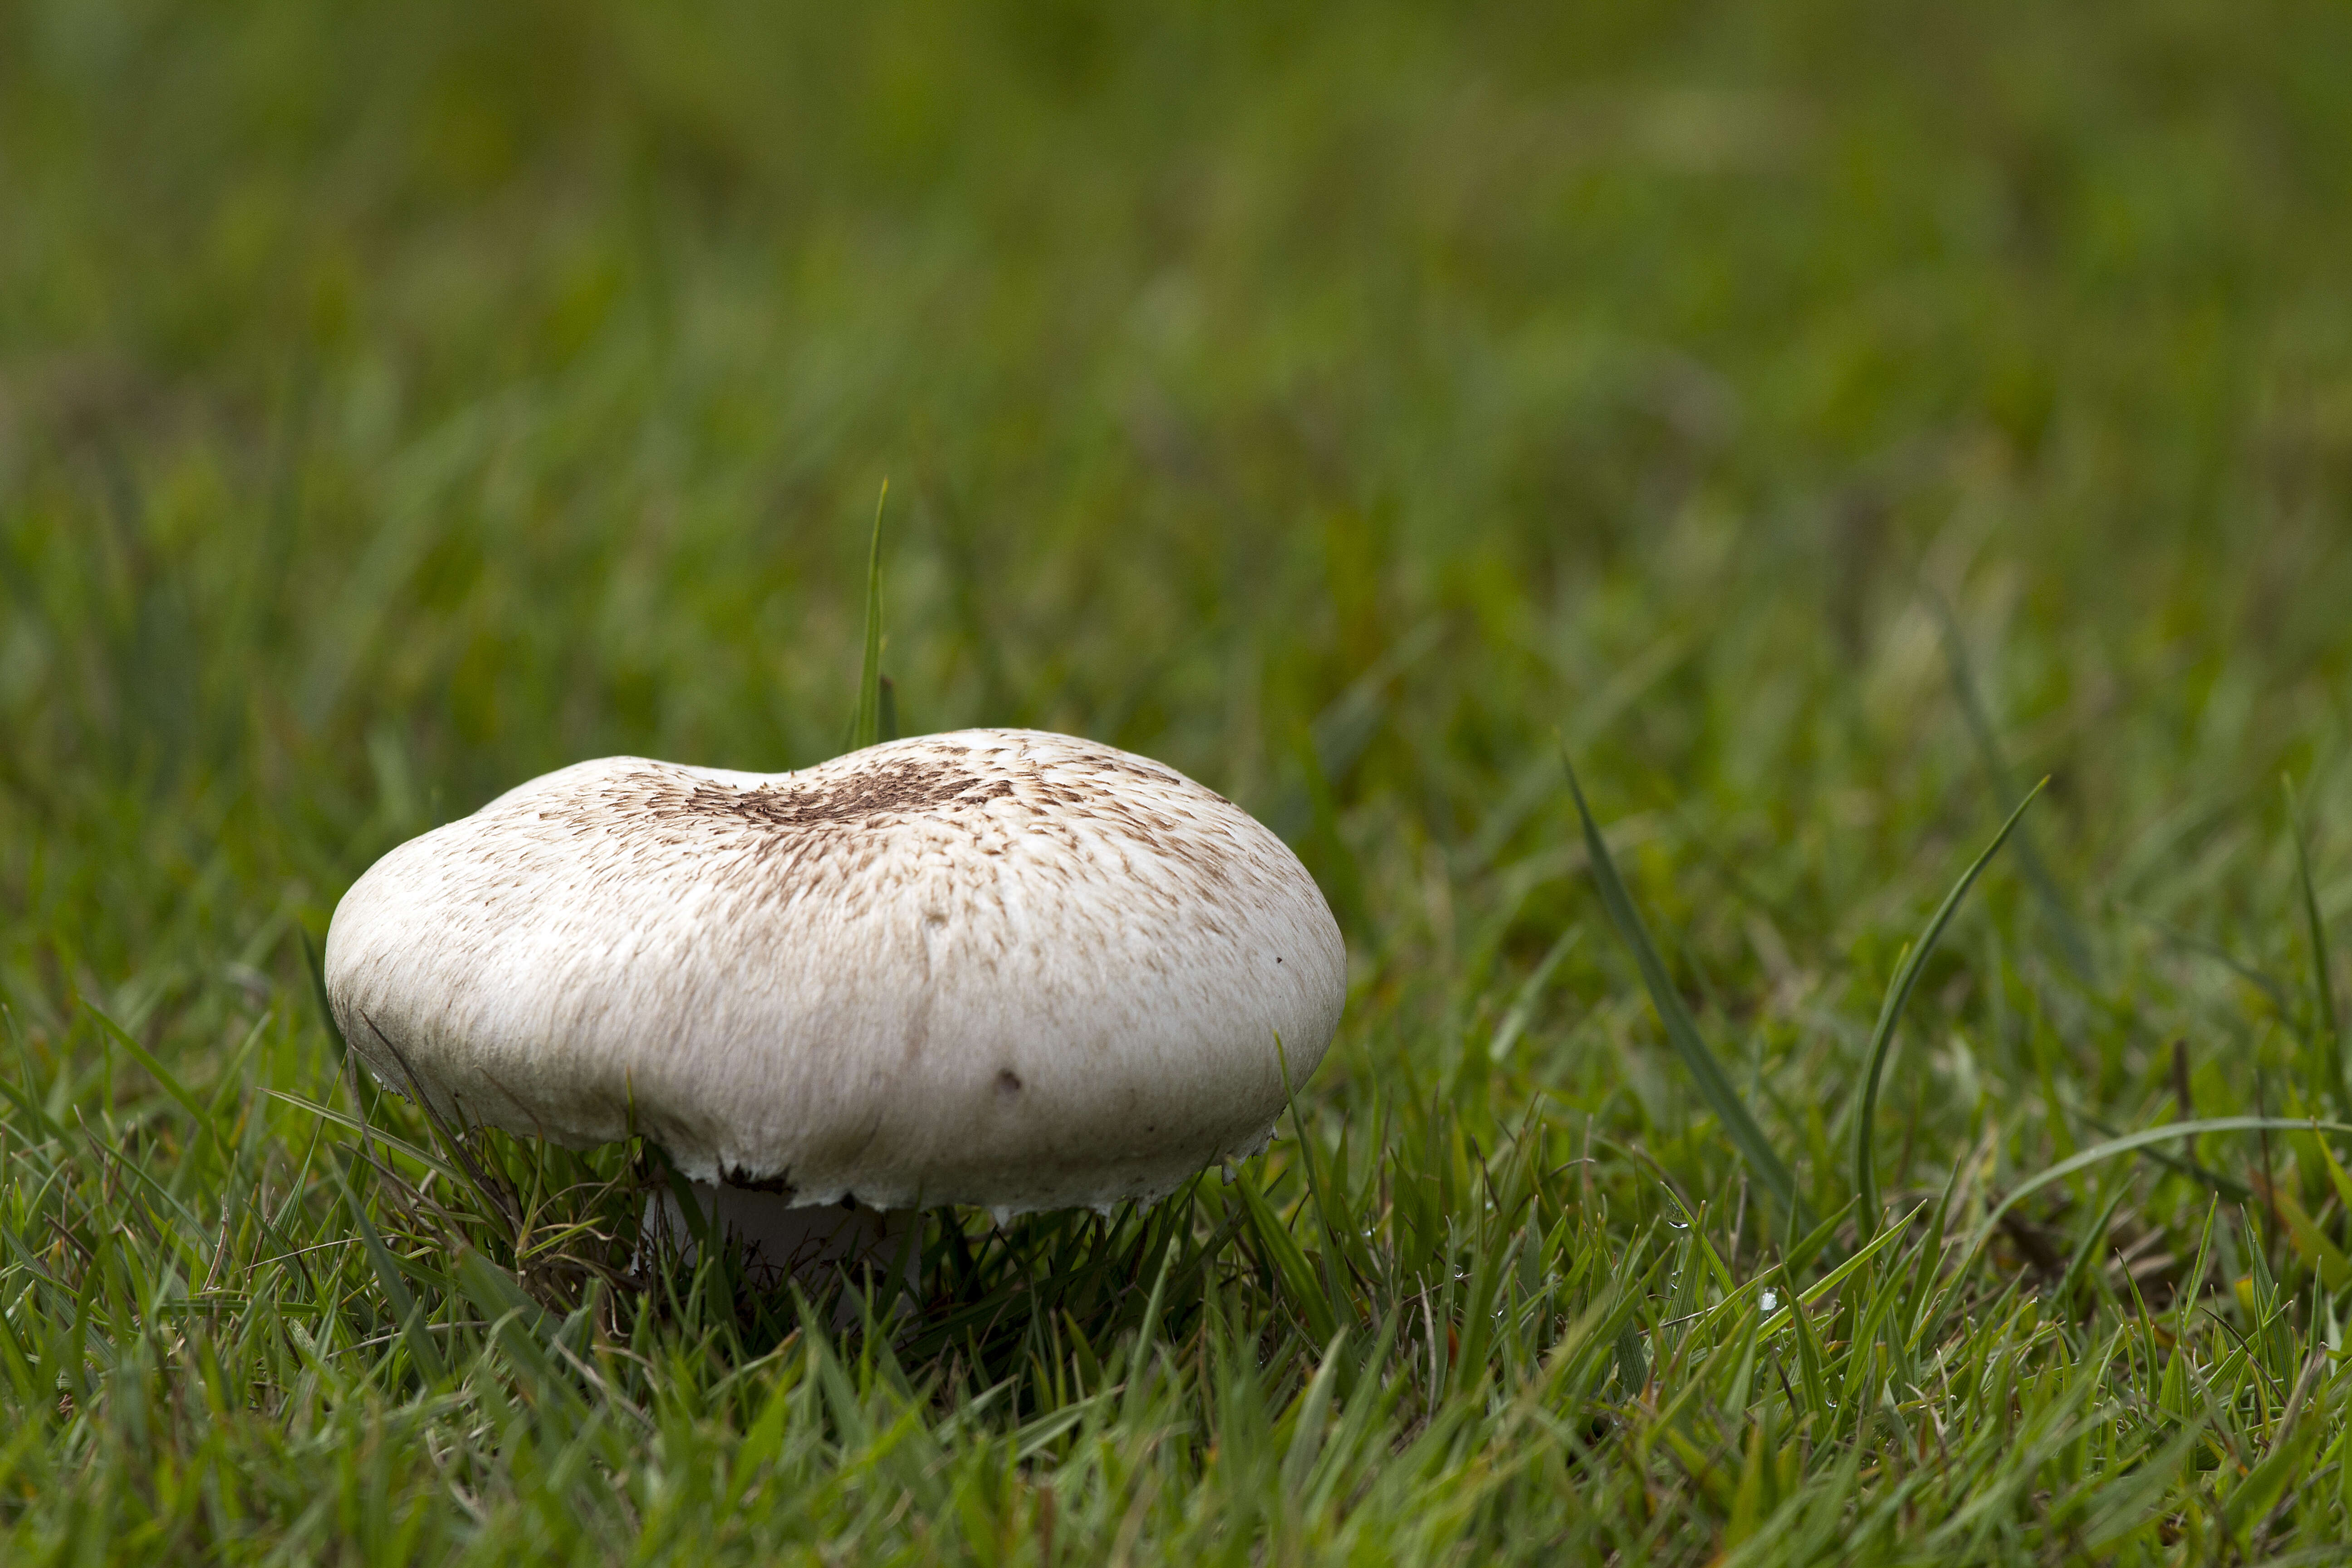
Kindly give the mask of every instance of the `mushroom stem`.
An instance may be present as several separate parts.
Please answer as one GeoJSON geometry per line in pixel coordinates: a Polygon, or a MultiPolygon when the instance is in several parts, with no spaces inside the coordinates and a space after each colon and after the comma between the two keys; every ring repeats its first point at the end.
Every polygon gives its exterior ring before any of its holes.
{"type": "MultiPolygon", "coordinates": [[[[688,1185],[706,1227],[715,1228],[742,1252],[754,1282],[772,1287],[793,1278],[810,1289],[828,1282],[834,1269],[900,1268],[903,1284],[910,1290],[918,1286],[920,1215],[912,1211],[881,1211],[829,1205],[793,1205],[785,1195],[693,1181],[688,1185]]],[[[664,1189],[645,1206],[640,1251],[649,1257],[666,1240],[689,1264],[696,1257],[695,1226],[688,1225],[673,1189],[664,1189]]]]}

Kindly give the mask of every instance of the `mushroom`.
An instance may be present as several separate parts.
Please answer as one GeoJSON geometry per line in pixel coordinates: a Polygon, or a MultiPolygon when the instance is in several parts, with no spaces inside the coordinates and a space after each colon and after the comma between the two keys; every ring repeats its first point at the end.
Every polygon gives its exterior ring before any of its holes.
{"type": "MultiPolygon", "coordinates": [[[[977,1205],[996,1215],[1160,1198],[1205,1166],[1262,1151],[1291,1083],[1313,1072],[1338,1026],[1346,993],[1343,940],[1313,879],[1281,840],[1234,804],[1160,763],[1082,739],[1027,730],[972,730],[877,744],[801,772],[761,774],[623,757],[581,763],[535,779],[383,856],[341,900],[327,939],[324,979],[338,1025],[376,1077],[459,1128],[488,1124],[581,1148],[643,1133],[665,1151],[703,1212],[768,1278],[892,1246],[923,1207],[977,1205]]],[[[683,1219],[673,1197],[647,1206],[648,1231],[683,1219]]]]}

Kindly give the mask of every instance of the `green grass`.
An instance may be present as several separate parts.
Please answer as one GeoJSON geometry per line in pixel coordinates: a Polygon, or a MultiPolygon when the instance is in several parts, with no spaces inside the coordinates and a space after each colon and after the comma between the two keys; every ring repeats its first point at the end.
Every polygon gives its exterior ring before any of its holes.
{"type": "Polygon", "coordinates": [[[2334,970],[2352,900],[2352,13],[2328,5],[1118,7],[1066,5],[218,6],[25,2],[0,15],[0,1559],[42,1562],[2255,1563],[2336,1561],[2352,1530],[2352,1147],[2334,970]],[[444,1138],[344,1068],[306,956],[347,883],[388,847],[548,767],[617,751],[761,770],[809,763],[856,733],[1035,723],[1148,751],[1249,805],[1297,846],[1341,914],[1353,958],[1348,1021],[1266,1157],[1145,1212],[930,1224],[917,1297],[852,1312],[745,1291],[720,1266],[626,1274],[647,1154],[444,1138]],[[1940,931],[1939,906],[2041,777],[2052,781],[1940,931]],[[887,621],[866,615],[870,527],[886,477],[887,621]]]}

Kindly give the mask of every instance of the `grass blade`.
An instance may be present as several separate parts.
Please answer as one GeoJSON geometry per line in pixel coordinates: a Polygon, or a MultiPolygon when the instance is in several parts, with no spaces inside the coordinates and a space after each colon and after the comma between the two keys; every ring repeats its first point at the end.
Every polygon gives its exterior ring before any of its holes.
{"type": "Polygon", "coordinates": [[[463,1184],[468,1180],[465,1172],[453,1163],[398,1135],[374,1126],[359,1117],[279,1089],[263,1089],[260,1093],[326,1121],[361,1134],[413,1161],[442,1174],[446,1179],[463,1184]]]}
{"type": "Polygon", "coordinates": [[[2352,1123],[2256,1116],[2240,1116],[2174,1122],[2104,1142],[2050,1166],[2013,1188],[1988,1214],[1960,1256],[1961,1266],[1989,1239],[2010,1210],[2032,1194],[2101,1161],[2162,1142],[2211,1133],[2240,1131],[2278,1131],[2330,1132],[2352,1137],[2352,1123]]]}
{"type": "Polygon", "coordinates": [[[2094,1552],[2106,1547],[2152,1520],[2162,1508],[2168,1488],[2206,1436],[2206,1418],[2201,1415],[2189,1421],[2159,1450],[2094,1494],[2081,1534],[2094,1552]]]}
{"type": "Polygon", "coordinates": [[[1633,953],[1670,1042],[1692,1077],[1701,1097],[1723,1125],[1743,1159],[1786,1215],[1803,1215],[1805,1207],[1790,1173],[1732,1088],[1715,1054],[1700,1036],[1631,899],[1591,814],[1563,743],[1560,755],[1582,827],[1591,870],[1612,923],[1633,953]]]}
{"type": "Polygon", "coordinates": [[[1318,1153],[1305,1129],[1287,1068],[1286,1058],[1278,1032],[1275,1037],[1276,1052],[1309,1195],[1315,1206],[1318,1224],[1324,1234],[1324,1245],[1319,1253],[1324,1284],[1335,1323],[1344,1318],[1351,1324],[1357,1320],[1353,1306],[1339,1286],[1332,1255],[1339,1250],[1339,1229],[1352,1227],[1352,1219],[1342,1213],[1335,1228],[1332,1205],[1318,1173],[1318,1153]]]}
{"type": "Polygon", "coordinates": [[[191,1135],[218,1139],[218,1133],[205,1111],[190,1092],[163,1063],[101,1009],[85,1000],[84,1007],[103,1031],[130,1053],[134,1060],[168,1096],[190,1115],[192,1122],[191,1135]]]}
{"type": "Polygon", "coordinates": [[[1328,1292],[1321,1289],[1303,1250],[1249,1175],[1244,1173],[1232,1187],[1246,1212],[1260,1251],[1272,1266],[1281,1288],[1292,1298],[1292,1302],[1307,1320],[1311,1333],[1327,1343],[1340,1327],[1328,1292]]]}
{"type": "Polygon", "coordinates": [[[440,1383],[446,1375],[446,1368],[427,1330],[423,1311],[408,1289],[397,1265],[366,1212],[364,1203],[345,1174],[341,1184],[341,1194],[381,1289],[410,1351],[412,1361],[428,1385],[440,1383]]]}
{"type": "Polygon", "coordinates": [[[887,494],[887,477],[878,498],[869,552],[863,655],[857,702],[845,749],[853,752],[876,744],[882,736],[882,681],[879,663],[882,637],[882,587],[881,566],[882,526],[887,494]]]}
{"type": "Polygon", "coordinates": [[[1855,1189],[1860,1197],[1858,1222],[1864,1239],[1876,1230],[1882,1217],[1874,1166],[1874,1112],[1885,1063],[1903,1011],[1935,946],[1966,894],[2015,829],[2028,808],[2048,783],[2046,778],[2036,784],[2015,807],[1994,837],[1949,891],[1920,937],[1907,951],[1890,984],[1870,1042],[1856,1120],[1855,1146],[1855,1189]]]}
{"type": "Polygon", "coordinates": [[[2322,1050],[2329,1093],[2336,1100],[2339,1114],[2352,1117],[2352,1092],[2345,1081],[2339,1019],[2330,973],[2330,951],[2324,921],[2319,910],[2310,864],[2307,837],[2291,781],[2285,787],[2307,937],[2312,954],[2315,1017],[2314,1035],[2322,1050]]]}

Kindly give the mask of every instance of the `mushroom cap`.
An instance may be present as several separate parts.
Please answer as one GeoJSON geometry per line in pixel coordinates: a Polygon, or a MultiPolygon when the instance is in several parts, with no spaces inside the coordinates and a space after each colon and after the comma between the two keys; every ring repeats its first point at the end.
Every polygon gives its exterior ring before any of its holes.
{"type": "Polygon", "coordinates": [[[1323,1057],[1345,1003],[1346,954],[1337,924],[1311,877],[1279,838],[1232,803],[1160,763],[1083,739],[1028,730],[971,730],[879,744],[796,773],[761,774],[623,757],[585,762],[543,775],[388,853],[352,887],[334,913],[324,958],[328,997],[345,1037],[382,1080],[462,1126],[487,1123],[581,1148],[643,1132],[691,1179],[887,1209],[961,1203],[1008,1213],[1157,1198],[1210,1163],[1262,1149],[1285,1100],[1284,1068],[1300,1084],[1323,1057]]]}

